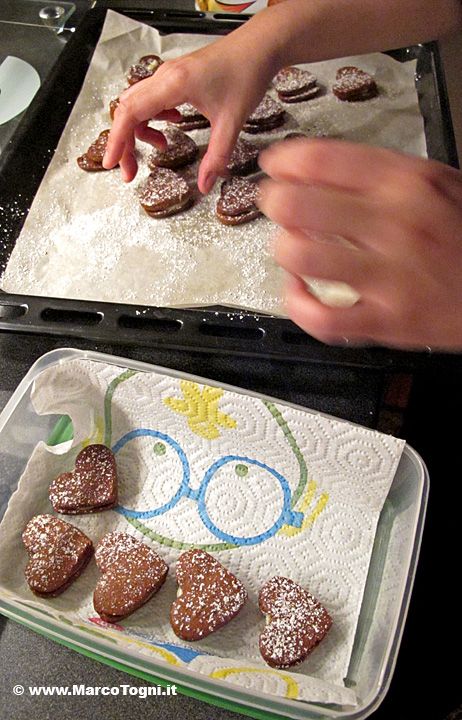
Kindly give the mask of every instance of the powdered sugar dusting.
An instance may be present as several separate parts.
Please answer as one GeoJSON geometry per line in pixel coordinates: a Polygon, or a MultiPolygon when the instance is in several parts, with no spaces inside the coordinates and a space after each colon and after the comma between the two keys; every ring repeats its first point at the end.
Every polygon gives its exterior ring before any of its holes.
{"type": "Polygon", "coordinates": [[[88,561],[92,553],[92,544],[90,539],[77,528],[62,520],[51,515],[43,514],[32,518],[27,525],[22,535],[23,541],[30,558],[25,571],[26,579],[31,589],[37,594],[53,596],[63,591],[78,575],[88,561]]]}
{"type": "Polygon", "coordinates": [[[199,640],[217,630],[234,618],[243,606],[247,598],[247,591],[239,580],[219,562],[209,554],[201,550],[190,550],[180,556],[177,563],[176,574],[180,592],[171,609],[171,621],[173,629],[178,636],[187,640],[199,640]]]}
{"type": "Polygon", "coordinates": [[[258,196],[258,188],[257,184],[244,178],[234,177],[232,179],[223,183],[220,198],[217,205],[218,210],[223,213],[234,216],[255,208],[255,204],[258,196]]]}
{"type": "Polygon", "coordinates": [[[164,129],[164,134],[167,141],[167,148],[162,151],[156,148],[152,152],[148,159],[148,163],[151,169],[155,166],[168,167],[166,168],[179,167],[185,165],[194,160],[198,152],[198,147],[192,138],[181,130],[170,125],[164,129]]]}
{"type": "Polygon", "coordinates": [[[359,100],[364,100],[375,97],[378,91],[376,83],[373,77],[368,73],[354,66],[344,66],[337,71],[336,76],[336,80],[332,87],[332,91],[339,99],[352,101],[359,100]]]}
{"type": "Polygon", "coordinates": [[[270,121],[279,116],[283,111],[282,106],[268,94],[266,94],[258,105],[248,118],[246,122],[249,123],[257,123],[270,121]]]}
{"type": "Polygon", "coordinates": [[[277,74],[273,80],[273,84],[278,93],[282,93],[291,94],[311,87],[316,84],[316,77],[312,73],[295,66],[289,66],[291,67],[284,68],[277,74]]]}
{"type": "Polygon", "coordinates": [[[238,137],[227,167],[231,174],[246,174],[249,172],[248,168],[252,169],[256,169],[259,150],[257,146],[242,139],[238,137]]]}
{"type": "Polygon", "coordinates": [[[181,203],[185,196],[189,195],[190,191],[188,185],[184,179],[171,170],[166,168],[156,168],[149,176],[146,182],[140,190],[139,194],[140,202],[144,205],[154,207],[158,205],[171,204],[176,202],[181,203]]]}
{"type": "Polygon", "coordinates": [[[200,117],[202,117],[202,115],[192,104],[188,103],[179,104],[176,108],[184,118],[193,119],[200,117]]]}
{"type": "Polygon", "coordinates": [[[113,532],[106,535],[98,544],[95,554],[95,560],[102,574],[97,584],[94,595],[94,603],[96,611],[105,619],[113,620],[126,616],[144,604],[153,594],[159,590],[165,580],[169,567],[155,551],[129,534],[120,532],[113,532]]]}
{"type": "Polygon", "coordinates": [[[74,471],[61,474],[50,484],[49,495],[50,501],[57,512],[76,514],[112,507],[117,502],[117,477],[115,461],[112,451],[104,445],[89,445],[77,455],[74,471]]]}
{"type": "Polygon", "coordinates": [[[267,624],[260,636],[260,650],[263,657],[269,665],[280,668],[289,667],[304,660],[322,640],[332,625],[332,621],[326,610],[309,592],[293,581],[287,578],[279,576],[271,579],[262,588],[259,595],[259,605],[262,612],[267,613],[267,624]]]}

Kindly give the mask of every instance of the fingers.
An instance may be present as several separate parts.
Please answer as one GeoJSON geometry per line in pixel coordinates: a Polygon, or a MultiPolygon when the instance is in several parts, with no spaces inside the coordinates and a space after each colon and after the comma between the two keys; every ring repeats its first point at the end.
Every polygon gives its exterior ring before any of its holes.
{"type": "Polygon", "coordinates": [[[286,283],[286,308],[289,316],[296,324],[316,339],[329,344],[344,344],[345,340],[360,342],[366,342],[371,338],[377,338],[377,323],[375,319],[380,311],[371,303],[364,304],[361,300],[351,307],[331,307],[323,304],[308,291],[303,281],[299,278],[289,277],[286,283]]]}
{"type": "Polygon", "coordinates": [[[314,239],[303,232],[284,232],[279,235],[274,246],[274,255],[277,263],[290,273],[294,275],[307,276],[320,279],[339,281],[349,284],[362,295],[369,294],[370,288],[379,287],[384,280],[383,275],[386,264],[378,260],[375,253],[369,252],[350,246],[314,239]]]}
{"type": "Polygon", "coordinates": [[[146,143],[157,146],[161,150],[165,150],[167,146],[166,140],[164,136],[161,132],[150,127],[146,123],[142,123],[136,127],[134,133],[136,138],[146,143]]]}
{"type": "Polygon", "coordinates": [[[135,143],[134,138],[130,138],[124,146],[123,153],[119,163],[121,176],[124,181],[127,182],[131,181],[135,177],[137,170],[137,162],[135,156],[135,143]]]}
{"type": "Polygon", "coordinates": [[[462,329],[456,304],[452,312],[448,312],[444,321],[437,324],[433,320],[438,316],[431,304],[420,308],[417,318],[408,318],[405,312],[393,312],[384,305],[369,300],[365,302],[361,299],[351,307],[331,307],[324,305],[310,293],[300,278],[289,277],[286,283],[286,303],[287,313],[296,324],[313,337],[328,344],[354,345],[363,344],[376,344],[410,350],[419,350],[430,347],[435,350],[448,351],[460,350],[462,346],[462,329]]]}
{"type": "Polygon", "coordinates": [[[421,168],[427,161],[384,149],[341,140],[300,138],[276,144],[263,151],[259,157],[260,168],[273,179],[310,184],[331,186],[357,192],[368,192],[382,186],[388,186],[392,179],[397,179],[397,174],[404,171],[416,173],[416,167],[421,168]]]}
{"type": "MultiPolygon", "coordinates": [[[[129,176],[132,168],[132,163],[125,164],[129,154],[126,148],[127,143],[131,143],[137,127],[156,116],[166,119],[171,117],[175,118],[175,114],[171,115],[173,108],[184,100],[181,88],[177,89],[169,83],[161,83],[158,78],[163,66],[152,76],[138,83],[130,88],[121,95],[119,104],[115,112],[113,124],[109,136],[105,155],[103,161],[103,165],[106,169],[110,169],[119,163],[122,171],[122,176],[129,176]]],[[[157,143],[159,136],[152,133],[148,133],[151,142],[157,143]]]]}
{"type": "Polygon", "coordinates": [[[216,120],[212,120],[212,129],[207,151],[200,165],[198,177],[198,186],[201,193],[207,194],[213,187],[218,177],[227,174],[227,166],[235,144],[241,126],[236,121],[236,116],[232,120],[226,115],[222,113],[218,116],[216,120]]]}
{"type": "Polygon", "coordinates": [[[451,198],[458,216],[462,199],[462,174],[453,168],[438,162],[412,156],[386,149],[339,140],[303,138],[276,144],[262,152],[259,157],[259,164],[263,171],[275,180],[333,188],[369,197],[379,203],[398,209],[402,206],[405,197],[410,212],[427,226],[433,226],[436,215],[446,216],[446,222],[455,216],[447,217],[447,198],[451,198]]]}
{"type": "Polygon", "coordinates": [[[370,243],[381,247],[384,239],[390,235],[391,229],[389,219],[385,217],[379,207],[372,213],[369,203],[361,196],[356,196],[341,190],[265,180],[260,183],[260,193],[258,204],[263,213],[280,226],[290,229],[304,229],[330,235],[337,235],[360,242],[367,238],[370,243]]]}
{"type": "Polygon", "coordinates": [[[286,229],[276,243],[276,259],[292,276],[287,286],[286,310],[293,321],[318,340],[333,343],[347,337],[351,342],[372,342],[409,349],[429,346],[442,349],[460,347],[462,342],[460,272],[462,217],[462,174],[442,164],[381,149],[330,140],[299,140],[278,145],[262,153],[259,164],[272,178],[261,184],[260,208],[272,219],[286,229]],[[350,308],[329,307],[313,296],[301,279],[302,275],[327,280],[346,282],[360,294],[360,300],[350,308]],[[315,235],[347,237],[352,247],[318,240],[315,235]]]}
{"type": "Polygon", "coordinates": [[[262,182],[259,204],[264,213],[280,225],[288,228],[301,227],[315,232],[336,234],[352,240],[359,246],[371,247],[389,256],[402,254],[402,240],[405,235],[408,251],[414,253],[421,252],[438,253],[441,245],[453,245],[458,237],[461,219],[462,187],[461,173],[451,168],[419,158],[413,158],[390,151],[337,141],[313,141],[298,140],[279,144],[269,162],[271,150],[262,152],[261,168],[273,174],[274,180],[262,182]],[[351,160],[357,156],[367,163],[366,170],[352,173],[351,168],[359,166],[351,160]],[[322,164],[319,150],[327,147],[326,162],[322,164]],[[310,163],[311,151],[317,158],[314,169],[310,163]],[[336,165],[330,152],[336,146],[336,165]],[[291,146],[289,155],[286,146],[291,146]],[[290,181],[284,178],[290,174],[290,181]]]}

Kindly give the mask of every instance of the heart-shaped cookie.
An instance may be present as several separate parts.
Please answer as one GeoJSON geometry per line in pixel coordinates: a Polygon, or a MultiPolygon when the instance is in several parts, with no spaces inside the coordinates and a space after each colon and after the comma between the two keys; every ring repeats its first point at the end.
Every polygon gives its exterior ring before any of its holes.
{"type": "Polygon", "coordinates": [[[229,622],[239,613],[247,598],[247,591],[240,581],[218,561],[205,551],[198,549],[192,549],[182,554],[178,559],[176,569],[176,576],[179,587],[177,600],[171,605],[170,618],[171,625],[176,635],[184,640],[192,641],[204,638],[229,622]]]}
{"type": "Polygon", "coordinates": [[[229,225],[236,225],[248,222],[256,218],[261,214],[255,204],[258,194],[258,188],[257,184],[247,179],[235,176],[221,184],[221,194],[217,202],[216,211],[217,218],[224,224],[229,225]]]}
{"type": "Polygon", "coordinates": [[[280,70],[273,80],[273,84],[278,94],[279,99],[288,103],[295,103],[308,100],[318,94],[319,88],[316,77],[311,73],[295,66],[289,66],[280,70]]]}
{"type": "Polygon", "coordinates": [[[44,514],[33,517],[28,523],[22,535],[23,541],[30,558],[25,570],[25,577],[31,589],[36,595],[47,598],[55,597],[65,591],[79,576],[89,561],[93,553],[93,546],[91,540],[77,528],[60,519],[48,514],[44,514]]]}
{"type": "Polygon", "coordinates": [[[193,201],[193,195],[191,189],[185,180],[173,170],[167,168],[159,167],[153,170],[140,190],[139,195],[140,204],[149,215],[156,218],[164,218],[178,213],[189,207],[193,201]]]}
{"type": "Polygon", "coordinates": [[[264,584],[259,593],[259,604],[260,610],[267,615],[267,624],[260,636],[259,644],[261,654],[266,663],[272,667],[281,668],[287,668],[302,662],[314,649],[326,635],[332,624],[332,619],[323,606],[305,589],[290,579],[279,576],[275,576],[264,584]]]}
{"type": "Polygon", "coordinates": [[[131,66],[127,78],[128,84],[132,85],[142,80],[152,76],[164,61],[157,55],[151,54],[141,57],[136,64],[131,66]]]}
{"type": "Polygon", "coordinates": [[[96,512],[109,509],[115,506],[117,502],[117,473],[114,455],[110,449],[104,445],[94,444],[86,447],[77,455],[74,471],[60,474],[51,484],[49,490],[49,498],[53,507],[57,512],[65,514],[80,514],[96,512]]]}
{"type": "Polygon", "coordinates": [[[149,168],[155,170],[156,167],[161,167],[173,169],[179,168],[189,164],[194,161],[197,156],[199,149],[194,140],[181,130],[169,124],[163,132],[167,142],[167,147],[164,151],[154,148],[148,159],[148,164],[149,168]]]}
{"type": "Polygon", "coordinates": [[[94,591],[93,601],[95,610],[104,621],[115,623],[128,616],[143,605],[158,591],[165,581],[168,571],[168,566],[156,552],[129,534],[120,532],[113,532],[106,535],[97,546],[95,553],[95,560],[102,575],[98,582],[94,591]]]}
{"type": "Polygon", "coordinates": [[[110,130],[106,129],[101,132],[96,140],[91,144],[83,155],[77,158],[77,162],[80,168],[88,172],[93,172],[104,171],[107,169],[102,166],[102,161],[105,153],[110,130]]]}
{"type": "Polygon", "coordinates": [[[180,113],[181,117],[170,122],[172,122],[183,130],[187,131],[209,127],[210,126],[210,122],[199,110],[189,103],[184,103],[176,107],[176,110],[180,113]]]}
{"type": "Polygon", "coordinates": [[[363,101],[377,96],[378,90],[375,80],[371,75],[355,66],[345,66],[338,69],[336,75],[336,80],[332,88],[334,95],[341,100],[350,102],[363,101]]]}
{"type": "Polygon", "coordinates": [[[121,98],[117,97],[113,99],[112,98],[109,104],[109,113],[111,120],[114,120],[115,112],[117,109],[120,103],[120,99],[121,98]]]}
{"type": "Polygon", "coordinates": [[[259,148],[243,139],[238,138],[230,158],[227,168],[230,175],[246,175],[258,171],[258,166],[257,162],[259,153],[259,148]]]}
{"type": "Polygon", "coordinates": [[[270,95],[266,94],[251,115],[247,119],[243,127],[244,132],[255,134],[273,129],[283,124],[285,120],[285,112],[281,105],[273,99],[270,95]]]}

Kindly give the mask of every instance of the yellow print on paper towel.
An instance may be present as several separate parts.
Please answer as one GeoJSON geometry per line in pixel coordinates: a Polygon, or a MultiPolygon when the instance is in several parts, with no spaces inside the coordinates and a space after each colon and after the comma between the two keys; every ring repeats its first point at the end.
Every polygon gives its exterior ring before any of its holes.
{"type": "Polygon", "coordinates": [[[220,410],[218,406],[219,401],[223,395],[223,389],[206,386],[201,390],[198,384],[190,381],[182,380],[180,386],[184,397],[181,399],[169,397],[163,403],[176,412],[183,415],[187,418],[188,426],[193,433],[208,440],[212,440],[220,437],[220,428],[227,429],[234,429],[237,425],[236,421],[230,416],[220,410]]]}

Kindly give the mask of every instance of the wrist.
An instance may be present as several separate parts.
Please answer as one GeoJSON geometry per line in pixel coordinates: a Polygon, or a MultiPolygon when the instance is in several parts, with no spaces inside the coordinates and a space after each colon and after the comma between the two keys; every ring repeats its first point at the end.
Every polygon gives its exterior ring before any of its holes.
{"type": "Polygon", "coordinates": [[[269,8],[265,8],[254,15],[243,25],[228,35],[226,39],[234,49],[238,48],[238,57],[247,64],[251,63],[253,67],[258,67],[260,72],[269,80],[286,64],[285,57],[287,50],[281,38],[279,20],[280,12],[276,13],[275,10],[280,10],[280,5],[269,8]]]}

